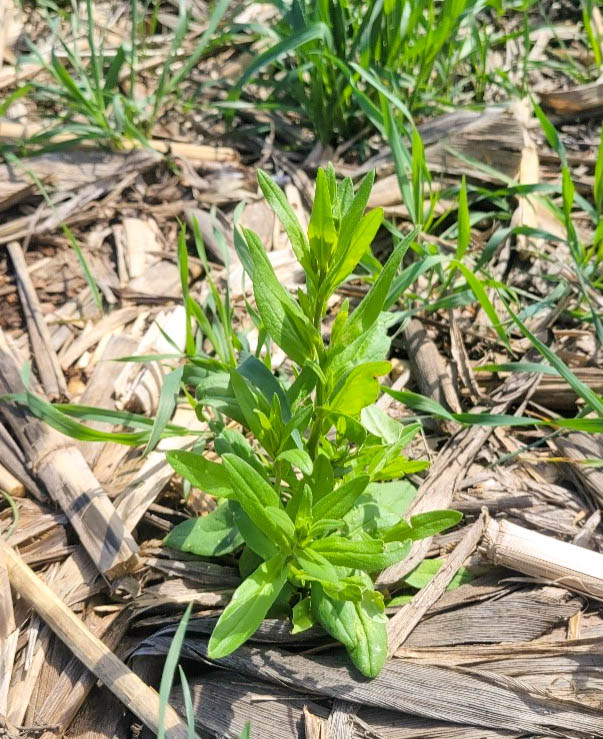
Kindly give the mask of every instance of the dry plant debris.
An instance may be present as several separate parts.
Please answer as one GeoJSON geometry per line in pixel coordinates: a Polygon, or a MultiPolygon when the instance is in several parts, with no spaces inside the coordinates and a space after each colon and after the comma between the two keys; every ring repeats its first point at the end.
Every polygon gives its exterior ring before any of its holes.
{"type": "MultiPolygon", "coordinates": [[[[109,106],[93,126],[83,109],[43,92],[56,83],[57,63],[76,77],[93,66],[90,42],[105,55],[104,75],[132,37],[131,3],[118,10],[108,3],[89,3],[95,25],[88,35],[86,2],[73,14],[41,3],[23,7],[8,0],[0,5],[0,142],[0,296],[0,395],[35,391],[38,407],[0,400],[0,738],[83,739],[158,735],[160,678],[182,611],[193,604],[181,652],[189,687],[178,676],[163,721],[166,737],[186,736],[189,692],[197,736],[284,737],[342,738],[603,736],[603,579],[601,395],[603,391],[603,157],[601,150],[603,22],[595,3],[544,2],[497,14],[491,7],[450,19],[451,45],[431,39],[435,64],[427,69],[408,43],[404,58],[414,75],[380,78],[341,45],[339,63],[352,73],[342,83],[349,106],[335,110],[335,87],[312,90],[295,65],[316,63],[321,29],[315,24],[305,46],[268,60],[277,33],[283,42],[299,31],[270,3],[243,3],[236,11],[194,0],[185,26],[174,2],[156,2],[154,13],[139,10],[137,46],[112,83],[116,101],[127,105],[122,121],[109,106]],[[318,625],[293,634],[288,620],[267,617],[245,646],[217,661],[208,657],[208,637],[242,578],[235,557],[200,558],[162,546],[162,540],[180,522],[212,512],[216,500],[175,476],[164,452],[202,447],[209,428],[181,398],[159,443],[143,455],[161,406],[161,388],[189,349],[182,302],[188,293],[215,325],[227,288],[233,329],[253,352],[263,337],[245,308],[253,293],[234,246],[235,223],[258,232],[279,282],[293,294],[304,280],[286,233],[258,192],[256,170],[267,169],[283,189],[304,229],[310,221],[316,168],[329,163],[357,184],[372,168],[378,173],[368,207],[382,207],[389,226],[378,231],[372,254],[329,301],[324,323],[326,341],[345,298],[357,306],[397,242],[418,229],[397,276],[388,388],[378,407],[399,422],[419,414],[424,426],[407,455],[431,465],[409,477],[418,490],[409,514],[450,507],[464,512],[462,526],[415,543],[409,556],[380,573],[376,582],[385,599],[391,658],[373,681],[360,676],[318,625]],[[467,413],[507,417],[506,425],[467,424],[467,413]],[[531,337],[569,368],[570,382],[531,337]],[[193,223],[208,252],[194,251],[193,223]],[[411,391],[430,400],[410,409],[411,391]],[[199,59],[180,80],[179,71],[199,52],[199,59]],[[189,254],[186,274],[180,269],[182,244],[189,254]]],[[[273,346],[271,369],[280,379],[292,376],[285,353],[273,346]]],[[[384,25],[376,36],[385,49],[393,37],[384,25]]],[[[211,441],[202,453],[216,460],[211,441]]],[[[426,29],[415,17],[417,38],[426,29]]]]}

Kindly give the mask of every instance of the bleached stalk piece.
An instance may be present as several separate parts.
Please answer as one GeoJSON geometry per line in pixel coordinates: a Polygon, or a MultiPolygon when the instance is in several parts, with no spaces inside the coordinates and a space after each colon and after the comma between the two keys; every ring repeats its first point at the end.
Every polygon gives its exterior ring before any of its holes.
{"type": "Polygon", "coordinates": [[[10,495],[14,497],[20,497],[24,495],[25,491],[25,486],[7,470],[4,466],[0,465],[0,489],[4,490],[10,495]]]}
{"type": "Polygon", "coordinates": [[[529,576],[545,579],[570,590],[603,601],[603,555],[576,545],[564,542],[506,521],[490,520],[486,527],[482,545],[484,554],[494,563],[517,571],[529,576]]]}
{"type": "MultiPolygon", "coordinates": [[[[67,515],[81,542],[100,572],[110,578],[121,573],[135,563],[138,550],[136,542],[119,517],[107,494],[98,481],[75,444],[33,416],[28,410],[10,403],[3,403],[0,407],[0,413],[15,435],[34,474],[44,485],[53,499],[67,515]]],[[[22,393],[25,389],[19,375],[18,362],[12,355],[0,350],[0,394],[22,393]]]]}
{"type": "Polygon", "coordinates": [[[53,400],[68,395],[66,381],[52,342],[51,336],[43,315],[39,299],[30,276],[21,245],[16,240],[6,245],[14,267],[18,292],[26,321],[31,346],[42,384],[47,396],[53,400]]]}
{"type": "Polygon", "coordinates": [[[153,261],[159,261],[157,254],[160,250],[155,233],[149,222],[138,218],[127,217],[123,219],[124,253],[128,275],[130,279],[134,279],[142,275],[153,261]]]}
{"type": "MultiPolygon", "coordinates": [[[[18,554],[0,539],[0,553],[4,558],[11,585],[17,593],[30,602],[42,619],[84,665],[94,674],[156,735],[159,728],[159,696],[155,690],[146,684],[121,661],[98,637],[94,636],[86,626],[24,562],[18,554]]],[[[165,735],[168,739],[187,739],[190,735],[185,723],[171,706],[166,705],[164,717],[165,735]]]]}
{"type": "Polygon", "coordinates": [[[8,574],[3,556],[0,551],[0,715],[6,716],[8,704],[8,691],[17,647],[18,631],[15,623],[12,599],[8,574]]]}
{"type": "Polygon", "coordinates": [[[407,604],[391,618],[388,624],[388,647],[390,658],[394,655],[399,647],[408,637],[427,611],[442,595],[456,573],[476,547],[484,532],[484,514],[469,528],[444,565],[429,583],[407,604]]]}
{"type": "MultiPolygon", "coordinates": [[[[169,154],[191,160],[195,162],[237,162],[240,154],[234,149],[229,147],[220,147],[182,142],[152,139],[147,142],[148,147],[162,154],[169,154]]],[[[15,140],[22,141],[41,132],[44,128],[38,124],[29,123],[25,125],[21,123],[5,120],[0,120],[0,140],[15,140]]],[[[142,149],[141,142],[124,139],[121,143],[125,150],[142,149]]],[[[64,133],[53,136],[53,142],[68,141],[74,139],[70,133],[64,133]]],[[[84,149],[92,144],[81,140],[80,144],[84,149]]],[[[40,66],[34,65],[37,71],[40,66]]]]}

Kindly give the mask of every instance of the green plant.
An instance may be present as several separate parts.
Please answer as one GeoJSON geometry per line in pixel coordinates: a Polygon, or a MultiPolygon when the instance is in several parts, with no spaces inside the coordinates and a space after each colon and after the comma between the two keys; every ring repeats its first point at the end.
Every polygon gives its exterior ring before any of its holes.
{"type": "MultiPolygon", "coordinates": [[[[259,36],[269,41],[270,46],[252,61],[223,106],[237,108],[240,93],[252,82],[269,93],[260,105],[297,111],[314,127],[319,138],[325,145],[355,135],[372,115],[380,93],[385,92],[406,118],[410,112],[425,112],[448,101],[457,79],[465,85],[469,76],[466,71],[472,66],[482,70],[487,49],[487,37],[473,33],[479,14],[491,4],[483,0],[398,0],[346,0],[293,0],[289,2],[273,0],[282,15],[274,27],[259,31],[259,36]]],[[[255,26],[248,31],[257,35],[259,30],[255,26]]]]}
{"type": "Polygon", "coordinates": [[[189,687],[184,673],[178,662],[193,604],[189,604],[182,617],[168,650],[160,683],[159,700],[159,710],[157,739],[165,739],[165,712],[168,704],[176,670],[178,666],[182,684],[189,739],[194,739],[195,733],[194,715],[189,687]]]}
{"type": "Polygon", "coordinates": [[[147,95],[137,98],[135,84],[138,64],[141,54],[137,37],[137,0],[130,0],[131,30],[130,38],[124,41],[115,49],[105,49],[104,34],[99,41],[92,0],[85,0],[85,21],[80,16],[81,4],[73,0],[72,11],[66,15],[71,25],[73,44],[66,43],[60,14],[56,8],[47,9],[45,17],[55,42],[49,60],[33,43],[29,42],[30,54],[50,76],[50,82],[34,82],[16,91],[31,95],[42,107],[49,105],[52,109],[52,123],[48,128],[28,141],[30,145],[52,146],[57,134],[70,136],[74,141],[91,139],[120,148],[125,139],[135,140],[146,146],[154,124],[166,108],[177,97],[180,85],[203,55],[228,7],[228,0],[219,0],[210,16],[207,28],[179,70],[172,74],[173,63],[182,52],[181,48],[190,23],[190,15],[184,0],[180,1],[178,22],[172,36],[168,54],[155,89],[147,95]],[[88,47],[82,51],[78,45],[83,36],[88,47]]]}
{"type": "Polygon", "coordinates": [[[344,645],[357,668],[366,676],[377,676],[387,657],[387,636],[383,597],[370,576],[406,557],[412,542],[458,523],[462,515],[450,510],[403,517],[416,491],[402,476],[423,469],[427,463],[408,460],[402,451],[420,429],[418,422],[406,426],[390,418],[375,404],[381,391],[377,378],[389,372],[388,314],[382,312],[403,255],[415,233],[399,243],[355,311],[345,301],[332,324],[328,343],[323,336],[328,299],[368,253],[382,221],[381,208],[364,213],[375,175],[367,175],[355,193],[350,179],[337,183],[333,168],[318,171],[315,198],[306,235],[282,192],[264,172],[257,174],[263,194],[283,225],[306,276],[306,286],[293,298],[279,282],[257,234],[244,228],[235,233],[238,254],[252,282],[257,312],[253,314],[268,349],[264,357],[239,351],[237,366],[199,366],[193,402],[198,414],[210,414],[215,450],[222,460],[219,464],[191,451],[170,451],[166,455],[173,468],[191,484],[216,497],[220,503],[211,514],[179,524],[167,537],[164,544],[203,556],[218,556],[241,550],[239,565],[244,578],[219,620],[209,641],[209,656],[217,659],[230,653],[251,637],[267,614],[290,616],[297,631],[317,623],[344,645]],[[289,384],[278,380],[270,369],[271,342],[283,349],[291,363],[295,379],[289,384]],[[227,425],[229,419],[242,426],[251,439],[227,425]]]}

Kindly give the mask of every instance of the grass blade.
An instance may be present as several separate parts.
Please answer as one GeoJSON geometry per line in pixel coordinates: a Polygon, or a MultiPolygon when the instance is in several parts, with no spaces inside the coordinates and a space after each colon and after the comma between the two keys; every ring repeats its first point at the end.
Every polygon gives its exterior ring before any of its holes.
{"type": "Polygon", "coordinates": [[[192,608],[192,602],[187,607],[182,618],[171,643],[165,662],[160,685],[159,695],[160,701],[157,739],[165,739],[165,730],[164,721],[166,708],[168,704],[174,677],[192,608]]]}
{"type": "Polygon", "coordinates": [[[584,383],[576,377],[576,376],[557,354],[537,338],[511,310],[505,302],[505,306],[511,318],[523,334],[532,344],[541,355],[566,381],[578,396],[588,403],[603,419],[603,399],[584,383]]]}

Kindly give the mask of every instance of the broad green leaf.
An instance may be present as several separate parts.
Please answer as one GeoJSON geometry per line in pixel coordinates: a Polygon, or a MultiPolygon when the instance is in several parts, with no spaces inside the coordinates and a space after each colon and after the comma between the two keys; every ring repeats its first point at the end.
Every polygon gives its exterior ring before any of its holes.
{"type": "MultiPolygon", "coordinates": [[[[254,274],[254,263],[251,257],[251,254],[249,246],[242,232],[237,223],[236,222],[233,231],[233,237],[234,247],[238,257],[244,268],[245,273],[253,280],[254,274]]],[[[244,278],[244,273],[242,277],[244,278]]]]}
{"type": "Polygon", "coordinates": [[[329,196],[330,201],[332,205],[332,209],[336,214],[337,208],[337,186],[335,169],[332,162],[329,162],[325,170],[325,174],[327,179],[329,196]]]}
{"type": "Polygon", "coordinates": [[[330,348],[337,347],[340,345],[339,339],[344,326],[349,316],[349,299],[345,298],[339,309],[331,327],[331,332],[329,344],[330,348]]]}
{"type": "Polygon", "coordinates": [[[299,601],[292,609],[292,628],[291,633],[296,634],[307,630],[313,627],[315,622],[312,614],[310,597],[308,596],[299,601]]]}
{"type": "Polygon", "coordinates": [[[374,481],[379,481],[394,480],[408,475],[417,473],[429,467],[429,462],[426,460],[409,460],[401,454],[399,457],[385,465],[371,475],[374,481]]]}
{"type": "Polygon", "coordinates": [[[378,405],[370,405],[362,409],[361,414],[361,421],[366,430],[370,433],[380,438],[387,444],[393,444],[397,442],[406,428],[399,422],[392,418],[378,407],[378,405]]]}
{"type": "Polygon", "coordinates": [[[316,331],[299,307],[278,280],[257,235],[245,228],[244,232],[254,266],[253,271],[254,294],[258,310],[266,329],[271,337],[287,354],[294,361],[301,366],[313,355],[314,344],[320,342],[316,331]]]}
{"type": "Polygon", "coordinates": [[[335,256],[336,264],[342,261],[343,256],[347,253],[348,247],[352,240],[352,237],[367,205],[373,185],[375,176],[375,170],[370,170],[365,176],[359,186],[357,192],[349,206],[345,211],[340,225],[337,249],[335,256]]]}
{"type": "Polygon", "coordinates": [[[317,498],[316,493],[314,496],[315,501],[312,511],[312,516],[314,521],[318,521],[324,518],[335,519],[340,519],[353,507],[357,500],[366,488],[370,480],[369,476],[365,475],[361,475],[352,479],[335,489],[317,498]]]}
{"type": "Polygon", "coordinates": [[[358,584],[349,582],[349,579],[341,578],[338,573],[337,568],[318,552],[307,548],[295,550],[296,564],[290,563],[289,568],[291,574],[300,581],[311,583],[318,582],[330,592],[348,600],[360,600],[362,591],[358,584]]]}
{"type": "Polygon", "coordinates": [[[291,414],[289,403],[281,385],[272,372],[267,368],[265,364],[253,356],[249,356],[237,367],[237,372],[241,375],[246,378],[261,391],[266,400],[271,404],[275,394],[278,396],[283,415],[283,419],[286,423],[290,418],[291,414]]]}
{"type": "Polygon", "coordinates": [[[346,439],[352,444],[357,445],[361,445],[365,442],[367,434],[363,426],[355,419],[345,413],[337,412],[330,412],[328,418],[335,426],[338,435],[346,439]]]}
{"type": "MultiPolygon", "coordinates": [[[[354,198],[354,187],[352,179],[350,177],[346,177],[337,184],[337,195],[338,213],[340,222],[339,237],[341,240],[342,225],[341,224],[342,220],[351,208],[354,198]]],[[[371,170],[368,175],[366,175],[364,179],[370,176],[372,171],[374,179],[374,170],[371,170]]],[[[363,183],[360,184],[359,191],[363,188],[363,183]]],[[[364,210],[364,205],[360,213],[361,215],[364,210]]]]}
{"type": "Polygon", "coordinates": [[[291,544],[295,536],[295,527],[293,522],[286,512],[281,508],[273,506],[267,506],[266,512],[274,523],[280,528],[285,536],[288,543],[291,544]]]}
{"type": "Polygon", "coordinates": [[[245,460],[231,453],[227,453],[223,455],[223,465],[229,477],[232,489],[236,492],[240,490],[244,491],[244,495],[257,501],[263,507],[273,506],[274,507],[280,507],[280,502],[279,497],[271,485],[245,460]]]}
{"type": "Polygon", "coordinates": [[[205,557],[220,556],[231,552],[243,545],[243,540],[235,523],[235,513],[233,509],[232,501],[226,501],[209,514],[195,518],[189,519],[176,526],[164,539],[163,544],[171,548],[205,557]]]}
{"type": "MultiPolygon", "coordinates": [[[[295,513],[295,529],[298,531],[309,531],[312,523],[312,508],[313,498],[311,489],[308,484],[304,484],[300,486],[301,488],[301,495],[298,496],[299,499],[295,513]]],[[[289,511],[289,506],[287,509],[287,514],[292,516],[293,511],[289,511]]]]}
{"type": "Polygon", "coordinates": [[[373,403],[379,395],[379,383],[376,378],[381,375],[387,375],[391,370],[391,364],[387,362],[368,362],[354,367],[333,395],[329,404],[329,410],[344,413],[351,416],[357,415],[364,407],[373,403]]]}
{"type": "Polygon", "coordinates": [[[366,597],[372,594],[367,593],[363,600],[352,604],[356,613],[356,645],[349,650],[350,658],[359,671],[366,677],[373,678],[377,676],[387,661],[388,649],[387,618],[384,613],[383,602],[379,604],[376,598],[366,597]]]}
{"type": "Polygon", "coordinates": [[[303,264],[305,262],[309,252],[309,246],[307,238],[293,210],[289,204],[285,195],[278,185],[273,181],[271,177],[261,170],[258,170],[257,174],[258,182],[266,200],[277,216],[289,238],[295,254],[299,262],[303,264]]]}
{"type": "Polygon", "coordinates": [[[261,564],[235,591],[230,602],[223,612],[211,635],[208,646],[208,656],[212,659],[220,659],[231,653],[245,642],[256,631],[286,582],[287,574],[284,555],[277,555],[270,560],[261,564]]]}
{"type": "Polygon", "coordinates": [[[220,432],[219,436],[215,436],[214,443],[215,451],[221,456],[227,453],[232,453],[244,460],[249,464],[268,482],[268,474],[266,469],[243,434],[233,429],[223,428],[220,432]]]}
{"type": "Polygon", "coordinates": [[[352,602],[332,597],[327,594],[320,583],[313,582],[311,588],[311,609],[315,618],[332,637],[349,649],[355,647],[357,642],[356,622],[356,613],[352,602]]]}
{"type": "Polygon", "coordinates": [[[317,172],[315,194],[311,216],[308,228],[308,236],[311,252],[323,270],[327,264],[337,239],[337,234],[333,218],[331,201],[327,177],[323,169],[319,168],[317,172]]]}
{"type": "Polygon", "coordinates": [[[240,504],[236,501],[232,501],[236,525],[247,547],[243,552],[239,561],[239,567],[242,575],[247,575],[257,567],[258,563],[257,559],[268,561],[277,554],[278,550],[274,543],[254,524],[240,504]]]}
{"type": "Polygon", "coordinates": [[[432,511],[415,515],[411,517],[409,525],[405,520],[383,533],[385,542],[400,541],[414,541],[430,537],[458,524],[462,518],[462,513],[451,510],[443,510],[441,511],[432,511]]]}
{"type": "Polygon", "coordinates": [[[369,250],[383,220],[383,212],[382,208],[376,208],[366,215],[357,223],[349,244],[340,254],[328,277],[329,292],[335,289],[352,272],[364,255],[369,250]]]}
{"type": "Polygon", "coordinates": [[[401,595],[393,598],[386,603],[388,608],[401,606],[405,605],[409,603],[413,600],[414,595],[405,594],[407,595],[401,595]]]}
{"type": "Polygon", "coordinates": [[[378,600],[370,593],[359,602],[351,602],[332,597],[317,583],[313,583],[311,592],[312,610],[316,619],[330,635],[345,646],[354,664],[361,673],[368,677],[375,677],[381,670],[387,658],[387,619],[383,612],[383,606],[379,607],[378,600]]]}
{"type": "Polygon", "coordinates": [[[370,483],[362,494],[356,501],[353,507],[344,517],[350,536],[360,528],[367,533],[373,535],[378,531],[394,526],[405,514],[417,494],[417,490],[411,483],[404,480],[399,480],[394,482],[370,483]]]}
{"type": "Polygon", "coordinates": [[[192,452],[180,450],[171,450],[166,453],[166,459],[176,472],[198,489],[216,497],[232,497],[232,484],[228,474],[223,465],[208,460],[202,456],[192,452]]]}
{"type": "Polygon", "coordinates": [[[268,508],[280,509],[281,505],[278,495],[274,490],[258,472],[245,461],[232,454],[225,454],[223,458],[223,464],[229,476],[233,491],[233,496],[241,505],[253,523],[282,551],[289,552],[292,543],[289,531],[284,529],[281,520],[272,515],[268,508]]]}
{"type": "Polygon", "coordinates": [[[401,542],[389,540],[385,542],[375,539],[351,540],[340,536],[332,535],[312,542],[309,546],[312,550],[321,554],[331,563],[337,566],[347,566],[367,572],[373,572],[380,571],[398,562],[406,557],[410,550],[410,540],[401,542]]]}
{"type": "MultiPolygon", "coordinates": [[[[415,588],[420,589],[426,586],[433,578],[441,568],[445,561],[438,558],[423,560],[417,567],[404,577],[404,583],[409,586],[415,588]]],[[[473,577],[467,568],[461,567],[454,576],[446,590],[453,590],[461,585],[471,581],[473,577]]]]}
{"type": "Polygon", "coordinates": [[[312,460],[309,454],[305,450],[299,449],[293,449],[289,450],[286,450],[282,452],[277,456],[276,461],[283,460],[289,462],[292,466],[296,467],[306,475],[311,475],[313,467],[312,460]]]}
{"type": "Polygon", "coordinates": [[[334,483],[334,475],[331,463],[327,456],[323,453],[318,453],[314,461],[313,468],[313,472],[311,478],[311,486],[314,504],[333,491],[334,483]]]}
{"type": "Polygon", "coordinates": [[[308,427],[313,413],[313,408],[310,404],[306,406],[299,408],[285,425],[282,431],[281,442],[281,446],[286,445],[290,437],[291,437],[296,445],[301,448],[303,444],[301,440],[301,436],[308,427]]]}
{"type": "Polygon", "coordinates": [[[350,367],[364,362],[379,361],[385,360],[390,348],[391,340],[388,334],[388,326],[389,322],[385,314],[381,314],[375,323],[367,330],[350,343],[345,343],[341,337],[345,324],[337,337],[332,336],[332,342],[329,348],[326,372],[332,380],[333,385],[337,384],[348,371],[350,367]]]}
{"type": "Polygon", "coordinates": [[[291,406],[300,398],[304,398],[310,395],[316,385],[317,380],[321,379],[318,373],[322,373],[320,369],[317,370],[315,363],[309,362],[304,365],[298,376],[287,390],[286,395],[288,401],[291,406]]]}
{"type": "Polygon", "coordinates": [[[242,413],[246,421],[245,425],[255,436],[258,440],[262,440],[264,435],[261,423],[255,411],[258,406],[256,399],[243,378],[236,370],[232,369],[230,372],[230,380],[233,391],[242,413]]]}

